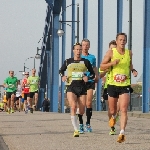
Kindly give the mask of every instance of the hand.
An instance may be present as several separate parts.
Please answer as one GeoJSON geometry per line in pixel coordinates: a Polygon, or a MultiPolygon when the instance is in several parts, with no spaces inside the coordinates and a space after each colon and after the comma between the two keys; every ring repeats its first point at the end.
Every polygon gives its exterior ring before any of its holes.
{"type": "Polygon", "coordinates": [[[83,78],[84,82],[88,82],[88,77],[87,76],[83,76],[83,78]]]}
{"type": "Polygon", "coordinates": [[[137,77],[138,73],[135,69],[132,73],[134,77],[137,77]]]}
{"type": "Polygon", "coordinates": [[[98,83],[99,79],[99,77],[97,76],[95,76],[95,83],[98,83]]]}
{"type": "Polygon", "coordinates": [[[63,76],[62,79],[63,82],[67,81],[67,76],[63,76]]]}
{"type": "Polygon", "coordinates": [[[117,65],[120,61],[120,59],[115,59],[112,63],[111,61],[112,65],[113,66],[117,65]]]}

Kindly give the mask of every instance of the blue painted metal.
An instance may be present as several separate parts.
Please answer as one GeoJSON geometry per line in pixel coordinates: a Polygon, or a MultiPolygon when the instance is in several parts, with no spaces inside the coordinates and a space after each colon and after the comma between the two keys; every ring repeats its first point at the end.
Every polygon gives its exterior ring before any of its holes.
{"type": "MultiPolygon", "coordinates": [[[[72,22],[72,28],[71,41],[71,57],[73,57],[73,54],[72,47],[75,43],[75,35],[76,37],[75,32],[75,22],[72,22]]],[[[75,21],[75,9],[76,3],[75,5],[76,1],[77,0],[72,0],[72,21],[75,21]]]]}
{"type": "Polygon", "coordinates": [[[59,38],[57,34],[57,30],[59,29],[59,14],[53,14],[53,39],[52,54],[52,84],[51,99],[51,106],[50,104],[51,109],[49,109],[53,112],[58,112],[58,103],[59,95],[58,97],[59,91],[59,43],[58,45],[59,41],[59,38]]]}
{"type": "Polygon", "coordinates": [[[41,108],[41,112],[42,110],[42,103],[44,99],[45,92],[45,88],[39,88],[39,94],[40,92],[39,99],[41,101],[38,101],[38,108],[41,108]]]}
{"type": "Polygon", "coordinates": [[[83,39],[88,37],[88,34],[87,36],[88,33],[87,34],[88,27],[88,0],[83,0],[83,39]]]}
{"type": "Polygon", "coordinates": [[[145,6],[144,15],[144,46],[143,57],[144,55],[143,64],[143,83],[142,90],[143,88],[142,97],[142,111],[143,113],[147,113],[149,112],[150,96],[150,16],[149,18],[150,14],[150,1],[148,0],[144,0],[144,8],[145,6]]]}
{"type": "Polygon", "coordinates": [[[122,23],[123,9],[123,0],[117,0],[117,33],[123,32],[122,31],[122,23]]]}
{"type": "MultiPolygon", "coordinates": [[[[97,62],[97,66],[99,66],[102,60],[102,56],[103,44],[103,0],[98,0],[98,50],[97,59],[98,57],[97,62]]],[[[99,111],[101,110],[101,79],[97,84],[96,100],[96,110],[99,111]]]]}
{"type": "MultiPolygon", "coordinates": [[[[63,114],[64,110],[64,98],[65,100],[64,93],[65,87],[64,88],[65,85],[63,84],[65,83],[61,81],[61,99],[60,104],[61,102],[61,111],[63,114]]],[[[65,59],[65,51],[66,39],[66,35],[65,33],[62,37],[62,65],[64,63],[65,59]]],[[[62,18],[62,20],[64,20],[65,22],[66,18],[66,11],[63,11],[62,18]]],[[[66,8],[66,0],[63,0],[62,9],[63,10],[66,8]]],[[[62,28],[65,32],[66,30],[66,25],[64,22],[62,25],[62,28]]]]}

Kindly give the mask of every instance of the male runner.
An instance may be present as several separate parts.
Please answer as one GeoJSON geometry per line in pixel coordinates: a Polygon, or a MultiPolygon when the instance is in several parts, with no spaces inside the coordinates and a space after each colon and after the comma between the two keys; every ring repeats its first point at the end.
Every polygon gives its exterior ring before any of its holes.
{"type": "MultiPolygon", "coordinates": [[[[95,90],[95,83],[98,82],[98,73],[96,65],[96,59],[94,55],[90,54],[89,55],[90,41],[87,39],[83,39],[81,43],[82,47],[82,53],[81,58],[84,58],[89,60],[92,66],[96,76],[95,77],[93,80],[90,80],[86,83],[87,89],[86,106],[86,113],[87,119],[85,127],[85,131],[90,132],[92,132],[92,127],[91,129],[90,121],[92,114],[92,102],[93,94],[93,90],[95,90]]],[[[79,114],[78,113],[79,121],[79,130],[80,134],[84,133],[84,129],[83,120],[83,115],[79,114]]],[[[90,74],[91,73],[87,72],[87,76],[90,76],[90,74]]]]}
{"type": "Polygon", "coordinates": [[[65,60],[64,64],[62,66],[59,71],[61,78],[62,76],[62,81],[67,82],[68,86],[66,91],[67,93],[68,102],[69,102],[71,109],[71,118],[72,124],[74,128],[74,137],[79,137],[79,132],[77,128],[77,119],[76,114],[77,104],[78,102],[80,115],[83,115],[85,111],[87,89],[86,88],[86,83],[88,80],[89,79],[93,79],[95,78],[95,74],[93,70],[92,66],[88,60],[83,58],[81,58],[82,47],[81,47],[80,43],[77,43],[73,46],[74,58],[70,58],[65,60]],[[90,73],[90,76],[88,77],[83,74],[86,73],[87,69],[90,73]],[[67,69],[68,73],[66,77],[64,73],[67,69]]]}
{"type": "Polygon", "coordinates": [[[22,81],[22,85],[24,97],[24,105],[25,113],[28,113],[28,107],[30,104],[29,100],[30,101],[29,87],[29,84],[28,86],[27,81],[29,76],[29,72],[25,72],[25,76],[23,80],[22,81]]]}
{"type": "Polygon", "coordinates": [[[127,112],[128,106],[130,99],[130,94],[129,96],[130,90],[130,71],[132,72],[135,77],[136,77],[138,73],[137,72],[134,68],[133,70],[132,59],[132,51],[125,49],[125,45],[127,41],[127,35],[124,33],[118,33],[116,37],[116,41],[117,47],[112,49],[113,50],[108,50],[102,61],[99,69],[104,71],[110,68],[110,73],[108,83],[108,87],[107,87],[109,98],[108,96],[109,109],[110,113],[112,116],[110,120],[109,121],[109,126],[112,127],[114,126],[116,122],[117,105],[118,97],[119,99],[119,103],[121,114],[120,125],[121,129],[117,142],[119,142],[120,143],[125,141],[125,129],[127,122],[127,112]]]}
{"type": "Polygon", "coordinates": [[[32,103],[33,99],[34,96],[35,100],[35,110],[37,110],[38,95],[38,91],[39,85],[40,80],[38,76],[34,75],[36,74],[36,70],[34,67],[32,70],[32,75],[28,77],[27,84],[29,85],[30,89],[29,88],[30,94],[30,107],[29,105],[30,109],[30,112],[33,113],[32,103]]]}
{"type": "Polygon", "coordinates": [[[14,101],[17,88],[17,80],[18,82],[17,77],[14,77],[14,71],[9,71],[9,77],[7,77],[4,81],[4,87],[8,89],[6,90],[7,104],[7,108],[8,114],[13,113],[14,113],[14,101]]]}

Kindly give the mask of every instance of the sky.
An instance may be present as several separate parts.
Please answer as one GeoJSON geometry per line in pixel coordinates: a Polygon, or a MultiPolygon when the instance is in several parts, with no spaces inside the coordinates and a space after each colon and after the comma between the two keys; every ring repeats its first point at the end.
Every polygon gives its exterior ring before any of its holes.
{"type": "MultiPolygon", "coordinates": [[[[0,36],[1,45],[0,52],[1,56],[0,63],[1,72],[0,77],[0,84],[3,84],[4,79],[8,76],[8,70],[14,70],[17,77],[20,79],[22,78],[22,73],[18,71],[23,71],[24,62],[26,67],[30,68],[29,71],[33,68],[34,60],[33,58],[27,59],[30,57],[34,57],[36,53],[36,48],[41,46],[42,42],[38,43],[38,41],[42,38],[45,24],[46,10],[47,5],[45,0],[10,0],[8,1],[4,0],[0,0],[0,36]]],[[[133,61],[134,67],[139,73],[139,77],[135,78],[132,78],[132,83],[136,83],[136,82],[142,73],[143,58],[143,0],[133,0],[133,41],[132,45],[133,55],[133,61]]],[[[115,39],[117,27],[116,28],[117,20],[116,14],[117,12],[117,0],[104,0],[104,9],[103,32],[103,56],[108,49],[108,44],[111,40],[115,39]]],[[[97,57],[97,32],[98,24],[97,15],[98,11],[97,6],[97,0],[89,0],[88,15],[88,38],[91,42],[91,47],[89,52],[97,57]]],[[[128,33],[128,19],[129,15],[128,10],[128,0],[123,0],[123,32],[128,33]]],[[[71,28],[67,25],[65,33],[67,38],[66,49],[66,58],[68,58],[72,55],[70,54],[71,40],[71,28]]],[[[82,5],[83,7],[82,0],[76,0],[76,3],[80,3],[80,42],[83,37],[82,31],[83,31],[82,11],[83,13],[82,5]]],[[[71,6],[66,9],[67,15],[65,20],[71,20],[71,6]]],[[[40,60],[35,60],[37,72],[40,64],[40,60]]],[[[68,6],[71,4],[71,0],[66,0],[68,6]]],[[[61,59],[61,52],[60,54],[60,61],[61,59]]]]}

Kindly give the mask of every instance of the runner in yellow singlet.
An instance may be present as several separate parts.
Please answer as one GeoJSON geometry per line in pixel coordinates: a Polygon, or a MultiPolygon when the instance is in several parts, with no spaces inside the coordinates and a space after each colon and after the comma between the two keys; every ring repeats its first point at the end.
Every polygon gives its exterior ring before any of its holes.
{"type": "Polygon", "coordinates": [[[127,112],[128,106],[130,99],[130,94],[129,96],[130,90],[130,72],[132,72],[135,77],[136,77],[138,73],[137,72],[134,68],[133,70],[132,59],[132,51],[125,49],[125,45],[127,41],[127,35],[124,33],[118,33],[116,37],[116,41],[117,47],[112,49],[113,50],[108,50],[103,59],[100,66],[100,70],[104,71],[108,69],[110,69],[110,72],[108,84],[108,92],[109,98],[108,96],[109,109],[110,113],[112,116],[110,120],[109,121],[109,126],[112,127],[114,126],[116,122],[117,105],[118,97],[120,101],[119,104],[119,105],[121,113],[120,126],[121,130],[119,135],[117,141],[118,142],[120,143],[125,141],[125,129],[127,122],[127,112]]]}

